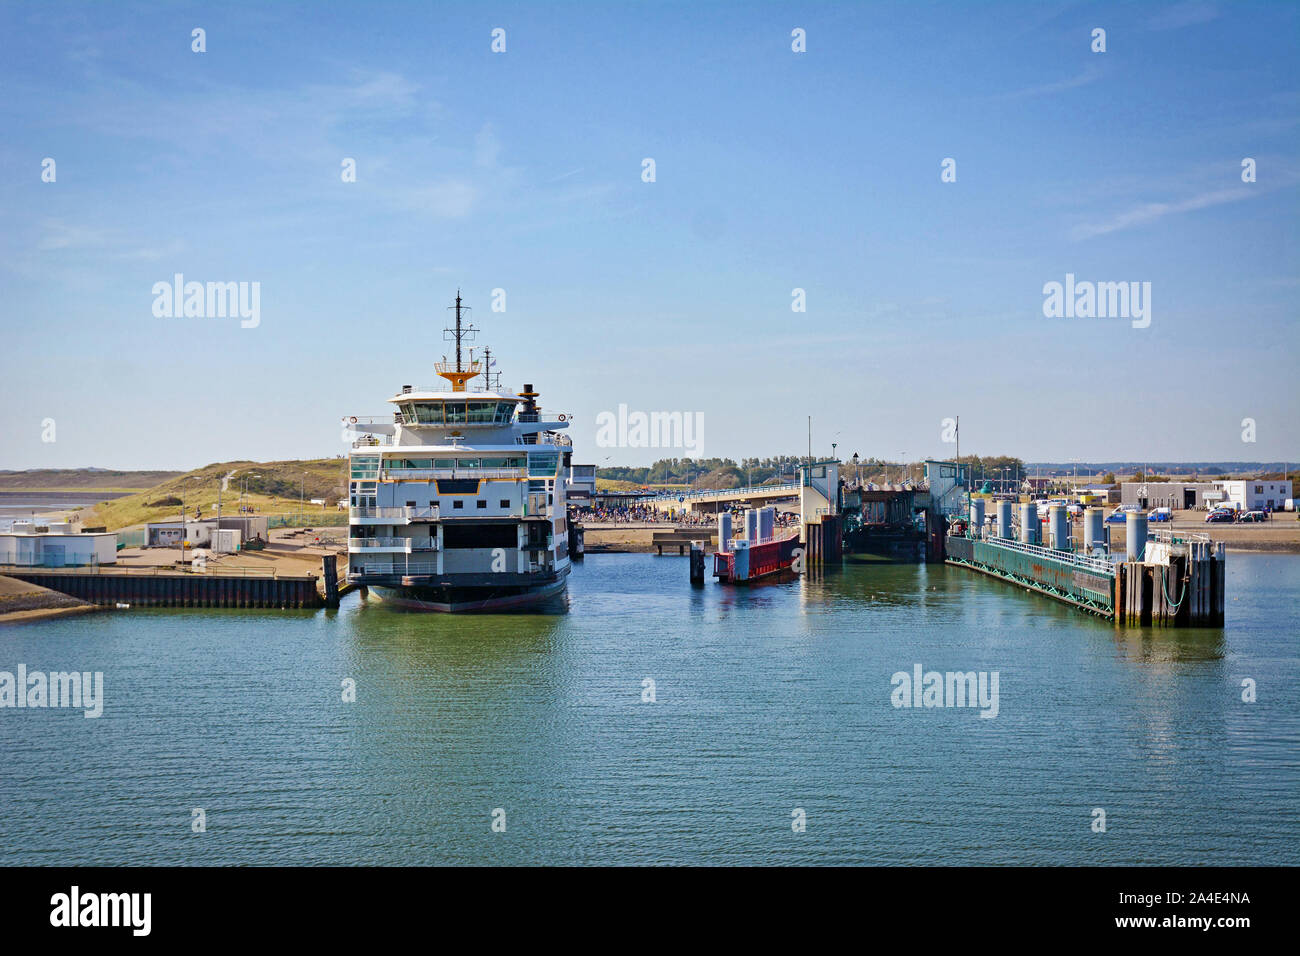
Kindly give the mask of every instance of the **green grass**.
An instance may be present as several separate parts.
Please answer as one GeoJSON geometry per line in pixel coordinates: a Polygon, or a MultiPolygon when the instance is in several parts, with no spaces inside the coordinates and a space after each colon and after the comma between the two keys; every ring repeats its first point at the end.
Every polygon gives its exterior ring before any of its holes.
{"type": "MultiPolygon", "coordinates": [[[[88,526],[104,526],[110,531],[150,522],[179,518],[180,508],[173,505],[155,505],[159,501],[177,496],[184,501],[186,517],[193,517],[196,507],[201,507],[203,517],[214,516],[221,479],[231,472],[235,472],[221,498],[223,514],[236,515],[246,478],[248,493],[245,502],[252,505],[259,515],[298,513],[300,489],[305,502],[313,498],[327,498],[326,512],[332,512],[336,500],[346,493],[346,459],[331,459],[270,462],[243,461],[215,463],[161,482],[146,490],[99,504],[82,512],[83,523],[88,526]]],[[[320,506],[307,503],[302,507],[306,516],[322,513],[320,506]]]]}

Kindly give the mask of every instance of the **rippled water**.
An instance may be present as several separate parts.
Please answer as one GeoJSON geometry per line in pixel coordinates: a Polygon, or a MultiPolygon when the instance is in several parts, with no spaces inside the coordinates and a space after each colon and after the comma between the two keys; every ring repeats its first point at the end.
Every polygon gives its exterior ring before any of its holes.
{"type": "Polygon", "coordinates": [[[1121,631],[1069,608],[963,570],[934,566],[852,566],[823,580],[743,589],[688,587],[686,559],[640,555],[592,555],[571,577],[568,614],[461,617],[405,613],[350,595],[339,612],[125,611],[0,629],[0,669],[103,670],[107,705],[99,720],[62,710],[0,710],[0,860],[7,864],[432,863],[1300,863],[1299,556],[1230,555],[1228,625],[1223,631],[1121,631]],[[928,669],[999,672],[999,715],[983,720],[974,709],[894,709],[890,676],[918,664],[928,669]],[[1242,703],[1240,683],[1248,676],[1258,684],[1258,703],[1242,703]],[[1107,811],[1107,833],[1091,832],[1093,807],[1107,811]],[[342,703],[340,681],[356,680],[357,702],[342,703]],[[190,830],[195,807],[206,811],[207,832],[190,830]],[[506,832],[491,832],[493,809],[505,809],[506,832]],[[807,832],[792,832],[793,809],[806,811],[807,832]],[[655,680],[656,702],[641,702],[645,678],[655,680]]]}

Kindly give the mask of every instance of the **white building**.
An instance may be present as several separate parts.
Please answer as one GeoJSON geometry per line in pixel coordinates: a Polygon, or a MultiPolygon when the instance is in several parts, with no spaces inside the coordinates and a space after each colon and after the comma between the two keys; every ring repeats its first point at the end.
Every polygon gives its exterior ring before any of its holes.
{"type": "Polygon", "coordinates": [[[1242,480],[1215,481],[1214,485],[1223,490],[1225,503],[1231,506],[1234,502],[1238,510],[1248,511],[1257,510],[1268,510],[1279,511],[1284,509],[1286,501],[1293,497],[1291,481],[1250,479],[1242,480]]]}
{"type": "Polygon", "coordinates": [[[567,481],[568,495],[569,500],[580,499],[589,499],[595,494],[597,486],[596,479],[596,464],[571,464],[569,476],[567,481]]]}
{"type": "Polygon", "coordinates": [[[81,533],[70,523],[37,524],[31,521],[14,521],[9,530],[0,533],[0,565],[11,565],[31,567],[62,567],[116,564],[117,538],[116,533],[81,533]]]}
{"type": "Polygon", "coordinates": [[[187,520],[182,523],[179,519],[172,521],[149,522],[146,526],[146,547],[157,547],[180,546],[183,538],[187,548],[206,547],[211,543],[213,531],[218,527],[217,518],[207,519],[187,520]]]}

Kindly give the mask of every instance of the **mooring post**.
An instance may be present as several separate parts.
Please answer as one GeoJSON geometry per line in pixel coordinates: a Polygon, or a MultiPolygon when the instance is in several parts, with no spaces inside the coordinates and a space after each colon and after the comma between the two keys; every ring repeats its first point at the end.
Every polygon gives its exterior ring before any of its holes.
{"type": "Polygon", "coordinates": [[[326,607],[337,608],[340,604],[337,570],[337,556],[333,554],[322,555],[322,567],[324,583],[324,602],[326,607]]]}
{"type": "Polygon", "coordinates": [[[700,541],[692,541],[690,545],[690,581],[692,585],[703,585],[705,574],[705,562],[704,543],[700,541]]]}

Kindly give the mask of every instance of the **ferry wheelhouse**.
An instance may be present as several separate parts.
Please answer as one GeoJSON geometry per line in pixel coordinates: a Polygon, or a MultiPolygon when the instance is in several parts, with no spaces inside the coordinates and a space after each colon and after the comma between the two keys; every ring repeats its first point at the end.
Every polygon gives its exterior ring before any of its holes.
{"type": "Polygon", "coordinates": [[[350,452],[348,493],[350,519],[348,580],[387,601],[417,609],[448,612],[504,610],[538,604],[562,596],[570,569],[565,481],[570,466],[571,442],[559,432],[568,427],[567,415],[544,416],[531,384],[516,394],[495,385],[489,349],[482,360],[462,361],[462,342],[478,331],[462,322],[462,301],[458,292],[455,308],[455,362],[437,362],[434,369],[446,382],[435,386],[405,386],[388,401],[396,407],[391,419],[348,419],[348,427],[359,435],[350,452]]]}

